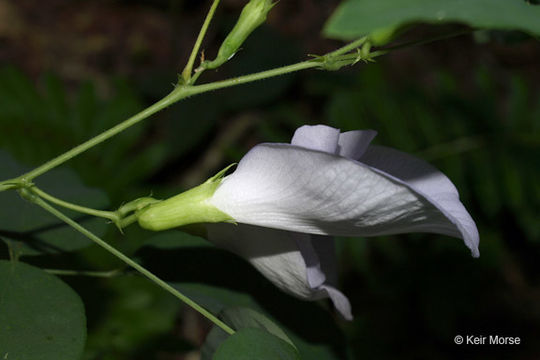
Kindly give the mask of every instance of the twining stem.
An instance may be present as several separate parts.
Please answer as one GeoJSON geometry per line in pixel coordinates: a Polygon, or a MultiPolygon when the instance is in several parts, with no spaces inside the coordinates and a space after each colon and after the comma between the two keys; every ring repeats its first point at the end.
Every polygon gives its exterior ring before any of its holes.
{"type": "Polygon", "coordinates": [[[189,88],[190,95],[194,95],[237,85],[243,84],[290,73],[311,68],[315,68],[320,66],[320,63],[313,60],[306,61],[286,66],[269,70],[220,81],[199,85],[193,86],[189,88]]]}
{"type": "Polygon", "coordinates": [[[186,84],[190,82],[194,62],[196,58],[202,42],[204,38],[210,23],[214,15],[216,9],[219,4],[220,0],[214,0],[212,5],[208,13],[202,26],[191,53],[188,62],[185,67],[182,73],[182,77],[186,84]]]}
{"type": "Polygon", "coordinates": [[[178,86],[169,94],[154,104],[135,115],[115,126],[64,153],[27,173],[19,177],[18,179],[23,179],[26,181],[30,181],[36,177],[52,169],[91,148],[104,141],[118,134],[153,114],[186,97],[185,87],[178,86]]]}
{"type": "MultiPolygon", "coordinates": [[[[322,59],[328,55],[317,57],[317,58],[286,66],[269,70],[220,81],[189,87],[189,96],[216,90],[224,88],[265,79],[298,71],[313,68],[321,68],[323,64],[322,59]]],[[[356,54],[340,55],[336,56],[334,61],[342,62],[348,62],[352,64],[359,55],[355,53],[356,54]]],[[[387,53],[382,50],[368,54],[370,58],[373,58],[387,53]]]]}
{"type": "Polygon", "coordinates": [[[53,196],[34,186],[33,186],[28,189],[36,195],[50,202],[60,206],[77,212],[94,216],[108,219],[115,223],[117,223],[121,220],[120,217],[117,213],[109,211],[104,211],[86,207],[71,203],[57,198],[53,196]]]}
{"type": "Polygon", "coordinates": [[[334,51],[326,55],[331,56],[337,56],[345,54],[358,48],[362,45],[367,41],[368,37],[362,37],[334,51]]]}
{"type": "Polygon", "coordinates": [[[71,219],[42,199],[36,196],[35,196],[30,200],[51,214],[67,224],[82,234],[87,237],[106,250],[136,270],[153,282],[197,311],[222,329],[227,333],[231,335],[234,334],[234,330],[220,320],[218,318],[202,307],[159,278],[151,272],[128,257],[76,222],[71,219]]]}
{"type": "Polygon", "coordinates": [[[16,184],[15,184],[5,181],[1,182],[0,183],[0,192],[7,190],[12,189],[17,187],[16,184]]]}

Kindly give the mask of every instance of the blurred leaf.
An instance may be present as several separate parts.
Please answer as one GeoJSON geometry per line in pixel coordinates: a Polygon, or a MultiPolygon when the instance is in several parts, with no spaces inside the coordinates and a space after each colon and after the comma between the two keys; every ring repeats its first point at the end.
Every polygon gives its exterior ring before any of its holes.
{"type": "MultiPolygon", "coordinates": [[[[0,147],[9,151],[20,160],[31,165],[38,165],[116,125],[141,110],[142,104],[130,87],[119,81],[114,84],[114,95],[105,100],[98,97],[92,83],[83,83],[73,97],[69,96],[60,80],[52,75],[47,75],[35,87],[26,76],[14,68],[6,67],[0,69],[0,147]]],[[[70,165],[88,183],[99,186],[115,196],[121,196],[126,186],[131,186],[135,183],[160,167],[166,161],[165,145],[143,140],[149,122],[146,121],[125,131],[110,141],[106,142],[82,155],[71,160],[70,165]]]]}
{"type": "MultiPolygon", "coordinates": [[[[268,27],[263,26],[252,34],[241,51],[238,52],[230,62],[230,66],[235,76],[248,74],[294,63],[299,58],[299,52],[297,47],[290,39],[285,37],[268,27]]],[[[231,88],[223,93],[224,101],[228,109],[236,110],[250,108],[270,103],[283,94],[287,88],[291,85],[293,77],[290,75],[286,75],[231,88]]]]}
{"type": "Polygon", "coordinates": [[[300,356],[290,344],[275,336],[263,330],[254,328],[245,328],[237,332],[225,341],[217,350],[213,358],[216,360],[228,360],[232,359],[239,360],[253,360],[251,359],[270,360],[281,359],[285,360],[300,359],[300,356]]]}
{"type": "MultiPolygon", "coordinates": [[[[0,235],[9,245],[13,252],[19,256],[50,254],[66,251],[72,251],[91,245],[91,241],[55,218],[39,207],[24,200],[14,191],[5,191],[0,193],[0,235]]],[[[108,204],[107,197],[101,190],[86,188],[73,173],[65,169],[50,171],[35,180],[36,185],[45,191],[64,200],[96,208],[102,208],[108,204]]],[[[18,176],[29,170],[16,162],[9,154],[0,150],[0,175],[2,179],[6,179],[18,176]]],[[[99,236],[103,235],[107,228],[105,220],[96,218],[82,217],[77,213],[65,211],[65,213],[76,219],[91,231],[99,236]]]]}
{"type": "Polygon", "coordinates": [[[79,360],[82,354],[86,338],[86,322],[83,305],[77,294],[59,279],[37,268],[18,262],[0,261],[0,359],[79,360]]]}
{"type": "Polygon", "coordinates": [[[324,32],[326,36],[346,40],[386,30],[391,31],[400,26],[414,22],[425,22],[439,24],[450,22],[461,22],[476,27],[492,29],[520,30],[540,36],[540,7],[529,4],[522,0],[347,0],[342,2],[325,25],[324,32]]]}
{"type": "Polygon", "coordinates": [[[179,105],[174,107],[167,111],[166,115],[167,119],[166,128],[167,133],[165,134],[168,148],[168,154],[174,156],[180,156],[192,151],[196,150],[195,146],[200,143],[202,139],[208,138],[220,114],[223,110],[223,104],[221,100],[221,96],[214,96],[206,94],[201,95],[183,100],[179,105]]]}
{"type": "MultiPolygon", "coordinates": [[[[134,276],[123,276],[109,279],[101,290],[101,293],[89,295],[85,300],[95,302],[104,301],[103,291],[107,294],[107,302],[98,314],[99,319],[92,319],[92,325],[89,329],[88,339],[84,358],[90,359],[111,360],[153,359],[152,346],[170,337],[174,340],[172,344],[176,350],[181,349],[185,351],[189,344],[181,341],[173,333],[178,311],[181,305],[179,301],[145,278],[134,276]]],[[[91,315],[90,308],[87,315],[91,315]]]]}

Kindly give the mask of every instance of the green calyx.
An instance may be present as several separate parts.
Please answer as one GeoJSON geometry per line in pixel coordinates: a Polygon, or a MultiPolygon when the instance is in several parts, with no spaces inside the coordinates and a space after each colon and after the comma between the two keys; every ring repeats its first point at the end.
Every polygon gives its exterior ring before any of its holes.
{"type": "Polygon", "coordinates": [[[212,177],[202,184],[178,195],[172,197],[168,199],[150,205],[137,212],[137,220],[140,226],[148,230],[158,231],[165,230],[189,224],[207,222],[213,223],[218,222],[234,222],[234,219],[227,214],[219,210],[208,202],[221,183],[225,174],[229,168],[236,164],[231,164],[212,177]]]}
{"type": "Polygon", "coordinates": [[[217,56],[215,60],[206,62],[202,64],[202,67],[208,69],[214,69],[220,66],[231,58],[235,54],[246,39],[258,26],[265,22],[268,13],[275,4],[270,0],[251,0],[243,9],[237,22],[234,27],[225,39],[220,48],[217,56]]]}

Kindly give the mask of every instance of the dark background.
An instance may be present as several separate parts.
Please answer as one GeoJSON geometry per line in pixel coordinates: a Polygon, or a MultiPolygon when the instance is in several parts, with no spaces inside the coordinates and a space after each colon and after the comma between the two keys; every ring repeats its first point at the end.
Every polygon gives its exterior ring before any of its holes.
{"type": "MultiPolygon", "coordinates": [[[[537,359],[540,355],[540,297],[538,257],[540,250],[538,148],[540,144],[540,47],[538,41],[521,33],[481,31],[446,40],[392,52],[373,63],[361,64],[336,72],[308,71],[191,98],[156,115],[68,164],[89,185],[105,189],[114,208],[126,201],[152,192],[161,198],[200,183],[262,141],[289,141],[296,126],[323,123],[346,130],[370,128],[380,132],[375,142],[412,153],[436,165],[457,185],[463,202],[479,226],[481,258],[472,259],[462,241],[437,235],[417,234],[364,239],[339,239],[341,289],[350,297],[356,320],[350,324],[335,318],[348,349],[337,352],[355,359],[537,359]],[[455,335],[520,336],[521,346],[456,346],[453,340],[455,335]]],[[[188,57],[210,2],[204,1],[146,1],[0,0],[0,103],[30,102],[15,120],[0,111],[0,146],[30,165],[37,165],[124,119],[168,93],[188,57]],[[89,129],[77,125],[86,120],[94,125],[89,129]]],[[[130,276],[107,279],[66,278],[85,301],[89,329],[86,359],[196,359],[210,325],[143,279],[130,276]]],[[[216,71],[207,71],[199,81],[207,82],[305,60],[308,54],[323,54],[342,44],[320,36],[322,26],[339,1],[288,1],[278,2],[265,25],[252,35],[232,61],[216,71]]],[[[212,58],[245,2],[236,0],[223,0],[203,45],[207,58],[212,58]]],[[[100,249],[92,248],[75,254],[33,261],[108,268],[117,263],[100,249]]],[[[222,265],[224,276],[235,267],[208,261],[191,264],[168,255],[165,259],[195,282],[200,272],[211,283],[222,265]]],[[[420,40],[463,29],[459,24],[442,26],[414,26],[399,41],[420,40]]],[[[124,237],[112,229],[106,239],[126,251],[134,253],[147,233],[133,228],[124,237]]],[[[226,261],[238,262],[242,272],[229,274],[252,295],[260,290],[246,279],[258,276],[238,259],[226,257],[226,261]]]]}

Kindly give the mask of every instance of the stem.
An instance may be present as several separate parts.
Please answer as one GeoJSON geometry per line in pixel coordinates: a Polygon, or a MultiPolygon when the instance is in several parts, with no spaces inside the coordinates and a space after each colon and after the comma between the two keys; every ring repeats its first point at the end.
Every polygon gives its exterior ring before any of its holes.
{"type": "Polygon", "coordinates": [[[98,210],[82,206],[67,202],[63,200],[57,198],[49,194],[34,186],[28,189],[33,193],[46,200],[50,202],[65,208],[85,214],[108,219],[115,223],[120,221],[119,215],[114,212],[98,210]]]}
{"type": "Polygon", "coordinates": [[[368,37],[362,37],[334,51],[329,53],[328,56],[338,56],[349,52],[353,50],[354,50],[362,45],[367,41],[368,37]]]}
{"type": "Polygon", "coordinates": [[[118,269],[107,271],[84,271],[76,270],[54,269],[42,269],[46,272],[50,274],[64,276],[81,276],[94,277],[109,278],[114,277],[123,273],[123,269],[118,269]]]}
{"type": "Polygon", "coordinates": [[[0,185],[0,192],[7,190],[8,190],[18,187],[15,184],[6,182],[1,182],[0,185]]]}
{"type": "Polygon", "coordinates": [[[163,289],[182,301],[186,304],[194,309],[218,326],[230,335],[234,334],[234,330],[220,320],[208,311],[200,306],[196,303],[162,280],[148,270],[131,259],[113,247],[91,232],[86,229],[40,198],[36,196],[31,200],[36,204],[51,214],[72,227],[77,231],[84,235],[109,252],[136,270],[163,289]]]}
{"type": "MultiPolygon", "coordinates": [[[[321,67],[321,61],[317,59],[313,59],[282,67],[256,73],[206,84],[192,86],[187,89],[189,96],[233,86],[243,84],[290,73],[311,68],[321,67]]],[[[353,62],[352,61],[359,56],[356,54],[351,54],[347,55],[343,55],[343,61],[353,62]]],[[[385,50],[381,50],[370,53],[371,58],[383,55],[387,53],[385,50]]],[[[355,43],[356,45],[359,41],[358,39],[355,43]]],[[[350,48],[345,50],[350,51],[350,48]]]]}
{"type": "Polygon", "coordinates": [[[285,74],[320,66],[320,62],[313,60],[309,60],[302,62],[257,73],[242,76],[225,80],[189,87],[189,96],[206,92],[251,82],[285,74]]]}
{"type": "Polygon", "coordinates": [[[187,64],[182,73],[182,77],[187,85],[191,77],[194,62],[199,50],[201,44],[203,40],[208,28],[212,18],[213,18],[216,9],[220,1],[221,0],[214,0],[214,1],[206,17],[202,27],[197,38],[194,46],[191,53],[187,64]]]}
{"type": "Polygon", "coordinates": [[[179,100],[187,96],[185,91],[185,87],[178,86],[169,94],[159,101],[135,115],[115,126],[64,153],[27,173],[19,177],[19,180],[23,179],[30,181],[36,177],[52,169],[91,148],[104,141],[114,136],[153,114],[165,108],[179,100]]]}

